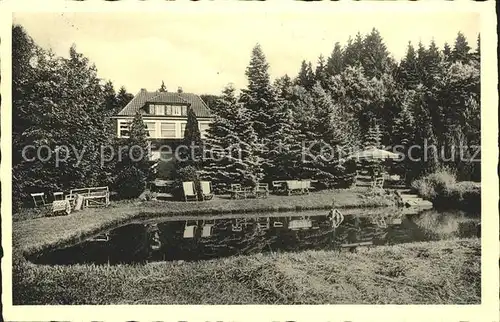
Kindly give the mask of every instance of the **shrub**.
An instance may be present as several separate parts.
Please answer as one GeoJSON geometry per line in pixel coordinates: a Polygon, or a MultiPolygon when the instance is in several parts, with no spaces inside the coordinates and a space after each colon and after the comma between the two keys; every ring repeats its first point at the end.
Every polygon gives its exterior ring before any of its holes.
{"type": "Polygon", "coordinates": [[[440,208],[454,208],[461,209],[472,212],[480,211],[481,199],[481,183],[468,181],[457,182],[455,173],[446,168],[442,168],[434,172],[412,182],[412,187],[420,197],[433,202],[434,206],[440,208]]]}

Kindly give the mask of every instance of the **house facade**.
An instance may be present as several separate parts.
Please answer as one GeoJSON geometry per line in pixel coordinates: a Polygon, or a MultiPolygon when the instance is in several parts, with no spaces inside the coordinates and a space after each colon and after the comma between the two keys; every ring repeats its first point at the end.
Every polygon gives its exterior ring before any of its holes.
{"type": "Polygon", "coordinates": [[[134,97],[118,114],[114,116],[116,127],[116,134],[118,138],[128,138],[131,123],[137,112],[141,113],[148,132],[148,137],[151,144],[151,153],[150,157],[152,161],[160,158],[163,153],[168,153],[166,146],[173,150],[182,142],[187,121],[187,113],[189,108],[192,108],[197,118],[202,138],[204,138],[212,118],[208,107],[198,95],[184,92],[180,89],[176,92],[159,92],[161,91],[150,92],[145,89],[141,89],[134,97]]]}

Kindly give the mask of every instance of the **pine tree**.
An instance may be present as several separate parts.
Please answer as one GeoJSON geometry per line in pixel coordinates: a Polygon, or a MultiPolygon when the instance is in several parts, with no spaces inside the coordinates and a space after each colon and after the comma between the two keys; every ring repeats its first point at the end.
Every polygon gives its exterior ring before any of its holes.
{"type": "Polygon", "coordinates": [[[453,61],[460,61],[463,63],[468,63],[470,60],[470,53],[471,47],[469,46],[467,41],[464,35],[460,32],[457,35],[451,57],[453,61]]]}
{"type": "Polygon", "coordinates": [[[213,112],[214,116],[216,114],[218,114],[217,105],[217,101],[219,97],[217,95],[207,94],[203,94],[199,96],[201,97],[201,98],[205,103],[208,107],[212,114],[213,112]]]}
{"type": "Polygon", "coordinates": [[[114,114],[118,113],[118,112],[122,109],[133,99],[134,95],[127,92],[126,88],[123,85],[119,90],[117,94],[117,109],[114,114]]]}
{"type": "Polygon", "coordinates": [[[370,34],[366,35],[363,41],[362,51],[361,56],[361,60],[365,73],[366,77],[370,79],[374,77],[379,78],[388,70],[389,66],[389,54],[381,36],[379,32],[374,27],[370,34]]]}
{"type": "Polygon", "coordinates": [[[405,91],[403,99],[401,111],[399,112],[394,121],[392,136],[392,144],[396,151],[404,154],[404,158],[396,163],[394,168],[397,174],[404,176],[411,169],[412,163],[408,156],[409,150],[414,141],[415,127],[415,121],[413,113],[414,107],[414,91],[405,91]]]}
{"type": "Polygon", "coordinates": [[[318,180],[327,187],[333,186],[336,182],[337,177],[340,173],[339,164],[339,157],[345,141],[344,134],[345,133],[342,120],[340,116],[340,110],[332,101],[330,97],[318,83],[312,89],[310,94],[313,106],[313,117],[309,120],[310,124],[303,134],[307,148],[302,165],[303,169],[300,171],[305,175],[318,180]]]}
{"type": "Polygon", "coordinates": [[[164,81],[162,81],[162,83],[158,91],[161,92],[167,92],[167,89],[164,83],[164,81]]]}
{"type": "Polygon", "coordinates": [[[443,52],[443,59],[448,62],[451,61],[451,54],[452,56],[451,48],[447,42],[445,42],[443,52]]]}
{"type": "Polygon", "coordinates": [[[328,75],[326,71],[326,64],[323,55],[319,55],[318,61],[314,75],[315,77],[315,82],[319,82],[319,84],[325,89],[329,88],[328,87],[328,75]]]}
{"type": "Polygon", "coordinates": [[[286,74],[285,75],[276,79],[273,85],[273,89],[277,96],[278,101],[279,100],[283,100],[287,101],[289,99],[289,95],[288,93],[290,92],[293,85],[292,79],[286,74]]]}
{"type": "Polygon", "coordinates": [[[481,53],[480,48],[480,34],[478,34],[477,41],[477,46],[475,51],[472,55],[476,62],[480,63],[480,57],[481,53]]]}
{"type": "Polygon", "coordinates": [[[411,43],[409,42],[405,58],[401,61],[400,68],[400,78],[404,86],[409,89],[413,89],[417,87],[420,81],[419,77],[419,73],[417,57],[415,50],[411,43]]]}
{"type": "Polygon", "coordinates": [[[241,101],[250,114],[253,122],[253,126],[257,136],[258,140],[262,140],[266,138],[269,132],[269,126],[272,122],[269,115],[269,111],[276,100],[274,93],[273,93],[268,70],[269,66],[259,43],[253,48],[250,63],[246,70],[246,74],[248,81],[248,87],[242,90],[241,101]]]}
{"type": "Polygon", "coordinates": [[[115,184],[121,198],[136,198],[142,193],[149,175],[149,164],[148,160],[149,144],[147,138],[148,133],[141,114],[137,113],[132,122],[130,128],[130,135],[124,142],[126,149],[122,149],[122,153],[120,157],[120,161],[117,165],[117,176],[115,184]]]}
{"type": "Polygon", "coordinates": [[[358,67],[362,65],[362,56],[364,47],[362,35],[358,32],[355,37],[354,41],[349,37],[348,42],[344,49],[343,61],[345,66],[358,67]]]}
{"type": "Polygon", "coordinates": [[[233,155],[240,140],[237,125],[239,121],[241,105],[238,102],[235,93],[235,89],[232,85],[228,85],[223,91],[216,104],[216,108],[219,112],[211,123],[207,131],[207,136],[205,140],[205,148],[204,153],[205,158],[202,171],[200,173],[202,178],[211,181],[215,192],[219,193],[229,189],[230,184],[240,182],[240,175],[235,166],[235,161],[233,155]]]}
{"type": "Polygon", "coordinates": [[[432,40],[430,45],[425,55],[424,73],[423,84],[429,88],[433,88],[436,84],[440,77],[442,73],[441,69],[442,63],[442,58],[439,51],[438,47],[436,45],[434,40],[432,40]]]}
{"type": "Polygon", "coordinates": [[[266,152],[262,161],[265,178],[266,181],[292,179],[300,177],[301,141],[302,136],[298,125],[295,121],[291,107],[285,96],[289,98],[289,94],[286,89],[283,89],[282,96],[279,96],[279,102],[275,106],[273,113],[273,120],[275,121],[271,128],[271,133],[268,141],[265,147],[266,152]]]}
{"type": "Polygon", "coordinates": [[[177,165],[178,169],[183,168],[187,166],[192,166],[194,169],[199,170],[202,164],[202,146],[201,133],[199,129],[198,121],[193,109],[189,107],[187,115],[187,121],[184,133],[183,140],[183,146],[185,147],[181,152],[179,157],[179,161],[177,165]]]}
{"type": "Polygon", "coordinates": [[[336,42],[333,50],[331,55],[330,56],[327,61],[326,71],[328,76],[334,76],[339,74],[344,70],[343,55],[342,48],[340,44],[341,43],[336,42]]]}
{"type": "Polygon", "coordinates": [[[435,134],[431,115],[428,106],[425,101],[425,92],[420,91],[415,96],[414,110],[415,120],[415,124],[421,125],[415,127],[414,144],[421,147],[421,149],[413,149],[411,156],[413,160],[411,170],[407,175],[411,178],[416,178],[424,173],[436,170],[438,165],[437,152],[433,147],[437,147],[437,142],[435,134]]]}
{"type": "Polygon", "coordinates": [[[295,84],[303,87],[307,89],[308,90],[310,90],[315,83],[315,77],[314,73],[312,69],[312,64],[303,60],[301,64],[301,67],[298,75],[295,81],[295,84]]]}
{"type": "Polygon", "coordinates": [[[235,131],[238,135],[238,142],[230,149],[231,160],[235,169],[238,174],[237,182],[245,186],[254,187],[262,180],[264,176],[262,168],[262,144],[258,142],[257,134],[255,132],[252,126],[251,116],[245,108],[241,107],[236,111],[238,112],[235,124],[235,131]]]}

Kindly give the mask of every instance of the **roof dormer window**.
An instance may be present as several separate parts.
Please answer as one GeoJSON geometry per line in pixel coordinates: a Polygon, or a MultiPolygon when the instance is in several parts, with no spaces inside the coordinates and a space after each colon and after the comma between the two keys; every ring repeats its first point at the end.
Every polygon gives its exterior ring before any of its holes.
{"type": "Polygon", "coordinates": [[[165,105],[155,105],[155,115],[165,115],[165,105]]]}

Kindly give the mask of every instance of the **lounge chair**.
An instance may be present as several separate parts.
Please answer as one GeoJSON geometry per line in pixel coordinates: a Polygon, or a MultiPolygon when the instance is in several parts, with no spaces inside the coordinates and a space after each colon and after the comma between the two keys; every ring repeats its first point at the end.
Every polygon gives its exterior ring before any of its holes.
{"type": "Polygon", "coordinates": [[[212,188],[211,183],[210,181],[200,181],[201,188],[203,197],[203,200],[209,200],[213,198],[212,188]]]}
{"type": "Polygon", "coordinates": [[[196,192],[194,188],[194,183],[191,181],[187,182],[183,182],[183,189],[185,200],[185,201],[189,201],[187,200],[193,198],[196,202],[197,199],[197,195],[196,192]]]}
{"type": "Polygon", "coordinates": [[[35,207],[37,207],[41,204],[45,206],[46,204],[45,198],[45,194],[43,193],[31,193],[35,207]]]}

